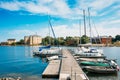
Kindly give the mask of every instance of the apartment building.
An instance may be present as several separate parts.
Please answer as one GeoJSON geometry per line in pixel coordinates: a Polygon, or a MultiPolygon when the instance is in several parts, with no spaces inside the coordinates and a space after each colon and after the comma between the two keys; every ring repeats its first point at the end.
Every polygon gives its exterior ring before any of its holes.
{"type": "Polygon", "coordinates": [[[24,43],[27,45],[38,45],[42,43],[42,38],[38,35],[32,35],[28,36],[24,36],[24,43]]]}

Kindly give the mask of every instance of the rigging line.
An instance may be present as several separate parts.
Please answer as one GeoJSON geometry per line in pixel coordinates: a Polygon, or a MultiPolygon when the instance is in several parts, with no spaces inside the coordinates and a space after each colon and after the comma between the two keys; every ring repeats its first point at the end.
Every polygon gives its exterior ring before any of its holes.
{"type": "Polygon", "coordinates": [[[56,39],[56,38],[52,25],[50,19],[51,21],[50,15],[49,17],[49,22],[53,35],[55,39],[56,39]]]}
{"type": "MultiPolygon", "coordinates": [[[[49,20],[48,19],[48,31],[49,31],[48,34],[49,40],[49,44],[51,44],[50,33],[51,35],[50,30],[49,20]]],[[[46,14],[50,15],[48,13],[46,14]]],[[[49,15],[48,17],[48,18],[49,19],[49,15]]]]}
{"type": "MultiPolygon", "coordinates": [[[[93,39],[95,42],[96,45],[97,43],[97,39],[93,38],[93,39]]],[[[94,33],[91,29],[93,37],[95,37],[94,33]]]]}
{"type": "MultiPolygon", "coordinates": [[[[91,18],[90,9],[88,7],[88,17],[90,30],[90,42],[92,43],[92,38],[91,37],[92,37],[91,33],[92,34],[91,22],[91,18]]],[[[98,44],[97,41],[97,39],[94,39],[96,44],[98,44]]],[[[95,30],[97,33],[98,35],[98,32],[95,26],[95,30]]],[[[94,31],[93,34],[94,36],[94,31]]]]}
{"type": "MultiPolygon", "coordinates": [[[[57,40],[53,29],[51,22],[51,17],[49,15],[49,22],[53,35],[55,39],[56,40],[57,40]]],[[[58,40],[57,42],[57,46],[59,47],[58,40]]]]}
{"type": "Polygon", "coordinates": [[[100,36],[95,25],[94,21],[92,19],[94,27],[96,32],[98,35],[98,37],[101,44],[102,42],[100,38],[100,36]]]}

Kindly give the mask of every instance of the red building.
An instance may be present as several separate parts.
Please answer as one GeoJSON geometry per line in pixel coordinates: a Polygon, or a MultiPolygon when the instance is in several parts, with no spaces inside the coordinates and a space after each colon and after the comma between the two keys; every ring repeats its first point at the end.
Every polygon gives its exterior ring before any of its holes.
{"type": "Polygon", "coordinates": [[[111,37],[103,36],[105,37],[101,37],[101,43],[104,44],[111,44],[112,42],[112,37],[111,37]]]}
{"type": "Polygon", "coordinates": [[[99,44],[107,44],[105,45],[110,44],[112,43],[112,37],[110,36],[103,36],[99,37],[96,37],[92,38],[92,43],[99,44]]]}

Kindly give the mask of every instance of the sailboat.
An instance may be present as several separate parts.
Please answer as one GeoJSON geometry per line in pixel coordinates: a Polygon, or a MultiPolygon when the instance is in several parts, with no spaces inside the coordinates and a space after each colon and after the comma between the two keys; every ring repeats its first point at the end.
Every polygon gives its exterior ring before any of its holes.
{"type": "MultiPolygon", "coordinates": [[[[91,34],[91,30],[90,17],[90,13],[88,8],[89,17],[89,21],[90,33],[90,41],[91,43],[86,44],[82,44],[80,43],[78,46],[79,46],[75,51],[75,55],[78,56],[82,57],[86,57],[99,58],[105,58],[104,54],[103,56],[103,51],[99,49],[93,48],[92,49],[92,44],[91,34]]],[[[85,10],[83,10],[84,18],[84,27],[85,37],[86,35],[86,29],[85,16],[85,10]]],[[[81,36],[81,35],[80,34],[80,36],[81,36]]],[[[81,39],[80,41],[81,42],[81,39]]]]}
{"type": "MultiPolygon", "coordinates": [[[[60,53],[61,47],[60,49],[58,43],[57,42],[57,46],[59,47],[56,48],[51,48],[51,45],[40,47],[39,48],[39,52],[35,52],[32,54],[42,57],[50,56],[59,55],[60,53]]],[[[49,24],[54,37],[56,40],[56,35],[55,34],[51,23],[50,16],[49,17],[49,24]]]]}

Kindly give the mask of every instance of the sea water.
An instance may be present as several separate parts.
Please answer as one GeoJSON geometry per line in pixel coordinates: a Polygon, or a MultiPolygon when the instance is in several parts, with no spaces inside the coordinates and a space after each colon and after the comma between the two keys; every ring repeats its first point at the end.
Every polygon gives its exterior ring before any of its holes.
{"type": "Polygon", "coordinates": [[[47,63],[44,59],[38,57],[34,57],[33,55],[33,51],[36,47],[38,50],[38,47],[21,46],[20,46],[0,46],[0,78],[7,77],[11,77],[15,78],[20,77],[23,79],[21,80],[40,80],[42,79],[41,76],[42,73],[47,66],[48,65],[48,61],[47,63]]]}
{"type": "MultiPolygon", "coordinates": [[[[39,48],[38,47],[22,46],[0,46],[0,78],[7,77],[11,77],[15,78],[20,77],[23,79],[21,80],[43,80],[41,76],[43,71],[44,71],[48,64],[44,58],[34,57],[33,55],[33,51],[35,50],[39,50],[39,48]]],[[[109,59],[117,59],[117,62],[120,67],[120,47],[103,47],[104,55],[109,59]]],[[[101,75],[97,75],[95,74],[91,76],[89,74],[88,76],[90,80],[120,80],[120,73],[119,71],[117,75],[107,75],[105,74],[101,75]]],[[[64,47],[63,48],[73,49],[76,47],[64,47]]]]}

